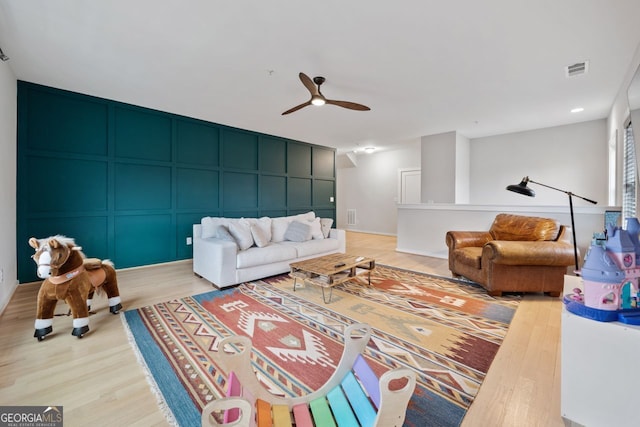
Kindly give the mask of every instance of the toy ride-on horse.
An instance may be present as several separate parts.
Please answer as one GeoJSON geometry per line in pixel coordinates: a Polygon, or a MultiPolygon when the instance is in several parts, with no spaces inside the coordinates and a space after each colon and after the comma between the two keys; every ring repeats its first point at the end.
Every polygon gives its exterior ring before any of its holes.
{"type": "Polygon", "coordinates": [[[64,300],[68,305],[73,316],[73,326],[72,335],[80,338],[89,331],[88,320],[91,301],[95,290],[104,289],[107,295],[111,314],[117,314],[122,308],[115,270],[112,263],[107,260],[102,261],[94,258],[87,259],[81,251],[81,247],[76,245],[73,238],[58,235],[42,239],[30,238],[29,243],[36,251],[32,257],[38,266],[37,274],[40,278],[45,279],[40,288],[37,299],[37,312],[34,337],[41,341],[52,331],[52,327],[55,308],[58,300],[64,300]]]}

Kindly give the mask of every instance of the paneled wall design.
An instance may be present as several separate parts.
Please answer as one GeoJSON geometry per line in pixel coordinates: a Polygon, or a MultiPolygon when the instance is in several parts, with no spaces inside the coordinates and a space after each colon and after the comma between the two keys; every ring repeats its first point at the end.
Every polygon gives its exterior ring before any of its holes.
{"type": "Polygon", "coordinates": [[[319,216],[335,218],[335,202],[330,201],[336,192],[335,149],[252,132],[130,105],[18,81],[18,139],[17,232],[18,274],[20,282],[37,281],[28,238],[62,234],[75,238],[87,256],[113,259],[116,269],[192,258],[192,251],[186,240],[191,235],[192,225],[206,215],[235,217],[281,216],[314,210],[319,216]]]}

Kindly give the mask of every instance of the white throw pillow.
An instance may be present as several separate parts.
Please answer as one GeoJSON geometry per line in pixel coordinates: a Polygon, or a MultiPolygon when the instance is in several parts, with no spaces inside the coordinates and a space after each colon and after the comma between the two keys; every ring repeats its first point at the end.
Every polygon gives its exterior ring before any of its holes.
{"type": "Polygon", "coordinates": [[[219,225],[216,230],[216,235],[214,236],[218,239],[232,242],[236,244],[237,246],[237,243],[235,239],[231,234],[229,231],[228,227],[224,225],[219,225]]]}
{"type": "Polygon", "coordinates": [[[322,230],[320,219],[319,217],[307,222],[311,228],[311,231],[312,239],[323,239],[325,238],[322,230]]]}
{"type": "Polygon", "coordinates": [[[231,219],[222,217],[203,217],[201,220],[202,231],[201,236],[203,238],[207,238],[216,237],[217,229],[220,225],[228,226],[229,222],[232,221],[231,219]]]}
{"type": "Polygon", "coordinates": [[[269,245],[269,239],[266,234],[264,230],[256,223],[251,223],[250,228],[251,234],[255,243],[257,247],[263,247],[269,245]]]}
{"type": "Polygon", "coordinates": [[[271,241],[276,242],[280,242],[284,241],[284,236],[287,230],[288,226],[291,221],[290,217],[279,217],[275,218],[272,218],[272,228],[271,226],[272,232],[271,241]]]}
{"type": "Polygon", "coordinates": [[[216,239],[225,240],[229,242],[234,242],[234,244],[236,240],[233,237],[229,232],[229,228],[225,225],[219,225],[216,229],[216,236],[215,234],[216,239]]]}
{"type": "Polygon", "coordinates": [[[297,242],[302,242],[310,240],[312,236],[311,231],[310,225],[297,221],[292,221],[289,225],[286,232],[284,236],[285,240],[297,242]]]}
{"type": "Polygon", "coordinates": [[[333,223],[333,219],[331,218],[321,218],[320,220],[322,232],[325,238],[329,238],[330,231],[333,223]]]}
{"type": "Polygon", "coordinates": [[[243,219],[235,220],[230,222],[228,227],[231,234],[234,238],[240,250],[245,250],[252,246],[254,242],[249,222],[243,219]]]}
{"type": "Polygon", "coordinates": [[[298,221],[304,223],[311,220],[315,219],[315,212],[311,211],[306,213],[302,214],[288,216],[284,217],[280,217],[272,218],[272,232],[271,241],[276,242],[281,242],[285,240],[284,236],[290,223],[293,221],[298,221]]]}
{"type": "Polygon", "coordinates": [[[269,217],[263,217],[258,219],[252,218],[247,219],[251,226],[257,226],[261,230],[262,234],[267,241],[267,242],[271,241],[272,233],[272,219],[269,217]]]}
{"type": "Polygon", "coordinates": [[[314,211],[309,211],[309,212],[292,216],[292,220],[297,220],[301,222],[314,220],[316,216],[314,211]]]}
{"type": "Polygon", "coordinates": [[[209,217],[202,217],[201,222],[202,229],[201,236],[203,238],[208,238],[215,237],[218,225],[217,222],[213,221],[213,218],[209,217]]]}

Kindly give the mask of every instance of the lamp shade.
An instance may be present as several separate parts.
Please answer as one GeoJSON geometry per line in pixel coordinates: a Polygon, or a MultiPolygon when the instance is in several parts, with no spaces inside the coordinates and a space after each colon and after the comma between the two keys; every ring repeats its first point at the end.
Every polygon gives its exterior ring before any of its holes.
{"type": "Polygon", "coordinates": [[[531,197],[535,197],[535,191],[528,187],[527,184],[529,180],[526,177],[522,179],[522,180],[519,184],[511,185],[507,186],[506,189],[510,191],[514,192],[531,197]]]}

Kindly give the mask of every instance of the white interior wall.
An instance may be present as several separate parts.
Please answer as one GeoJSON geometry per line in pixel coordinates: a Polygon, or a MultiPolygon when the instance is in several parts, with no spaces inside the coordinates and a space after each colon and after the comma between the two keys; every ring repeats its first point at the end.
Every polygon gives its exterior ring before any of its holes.
{"type": "Polygon", "coordinates": [[[0,280],[0,312],[2,312],[8,303],[17,285],[16,222],[16,176],[17,172],[16,153],[17,105],[17,80],[9,66],[9,62],[0,62],[0,114],[0,168],[0,233],[3,243],[0,247],[0,268],[2,276],[0,280]]]}
{"type": "Polygon", "coordinates": [[[470,139],[456,132],[455,172],[455,204],[466,204],[470,203],[470,160],[471,150],[470,139]]]}
{"type": "MultiPolygon", "coordinates": [[[[534,184],[528,184],[536,193],[535,199],[504,190],[507,185],[519,183],[524,176],[528,176],[533,180],[595,200],[601,205],[608,203],[608,187],[607,170],[608,140],[606,132],[606,119],[475,139],[471,141],[470,192],[470,203],[484,205],[490,204],[567,206],[568,202],[568,195],[534,184]]],[[[574,198],[576,205],[591,205],[588,203],[574,198]]]]}
{"type": "Polygon", "coordinates": [[[456,131],[426,136],[421,137],[421,153],[420,153],[422,169],[421,182],[421,199],[423,203],[456,203],[456,131]]]}
{"type": "MultiPolygon", "coordinates": [[[[475,139],[469,141],[469,152],[466,159],[469,165],[469,205],[486,205],[559,206],[565,209],[569,202],[565,194],[530,183],[537,195],[534,199],[504,190],[508,184],[517,184],[523,176],[528,175],[535,180],[598,201],[600,206],[607,205],[607,154],[606,119],[555,127],[475,139]]],[[[337,167],[337,225],[341,228],[384,234],[397,234],[397,204],[398,169],[411,168],[421,168],[424,175],[425,167],[421,162],[424,137],[398,145],[394,151],[383,151],[369,155],[359,154],[357,165],[347,168],[337,167]],[[359,223],[354,226],[346,226],[346,209],[356,209],[359,223]]],[[[432,153],[431,158],[441,160],[433,163],[433,170],[441,163],[451,174],[454,167],[451,152],[442,156],[432,153]]],[[[594,206],[574,197],[575,207],[594,206]]],[[[431,180],[442,182],[444,176],[435,174],[431,180]]],[[[449,147],[452,151],[457,140],[449,138],[449,147]]],[[[464,149],[456,153],[464,159],[464,149]]]]}
{"type": "Polygon", "coordinates": [[[420,138],[400,143],[396,149],[369,154],[363,153],[357,154],[357,165],[350,167],[340,167],[339,161],[337,171],[337,194],[336,205],[337,227],[350,230],[396,235],[398,190],[398,170],[405,168],[420,168],[420,138]],[[347,209],[356,209],[357,224],[353,226],[347,226],[347,209]]]}

